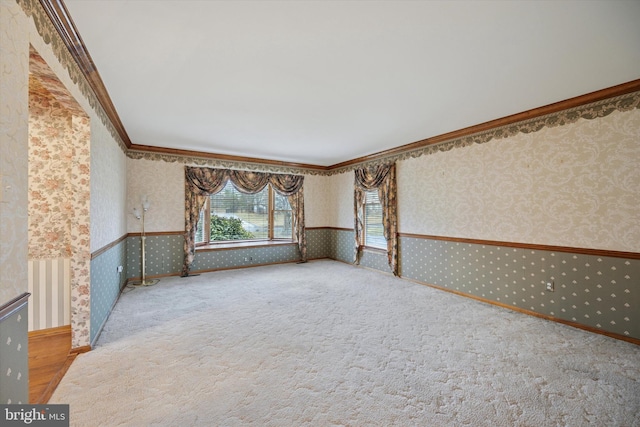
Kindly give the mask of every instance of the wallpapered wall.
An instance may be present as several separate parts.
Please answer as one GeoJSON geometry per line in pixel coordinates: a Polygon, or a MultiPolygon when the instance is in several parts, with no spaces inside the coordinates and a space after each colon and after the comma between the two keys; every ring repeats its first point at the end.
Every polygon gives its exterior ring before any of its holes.
{"type": "Polygon", "coordinates": [[[0,313],[0,373],[2,380],[0,384],[0,404],[26,404],[29,400],[29,380],[28,347],[28,336],[27,319],[28,305],[24,304],[13,312],[4,316],[0,313]]]}
{"type": "MultiPolygon", "coordinates": [[[[116,240],[126,234],[125,211],[124,206],[126,194],[126,158],[121,145],[103,119],[105,115],[95,101],[89,98],[86,82],[78,78],[79,72],[38,2],[19,2],[1,1],[1,14],[0,61],[2,76],[0,87],[0,118],[3,132],[0,136],[0,163],[3,185],[12,187],[2,195],[6,203],[0,203],[2,231],[0,304],[27,289],[27,248],[25,244],[28,240],[27,202],[28,178],[28,129],[29,111],[28,102],[29,50],[31,45],[46,62],[55,76],[90,117],[91,142],[85,154],[86,161],[76,158],[75,171],[81,163],[91,170],[91,182],[81,183],[92,190],[90,196],[75,191],[73,203],[80,203],[79,198],[90,198],[91,222],[80,221],[71,231],[71,241],[83,240],[87,249],[76,258],[83,265],[77,265],[77,273],[85,277],[84,288],[76,287],[73,296],[72,308],[74,312],[73,347],[89,345],[89,290],[90,250],[99,248],[116,240]]],[[[82,122],[72,121],[72,126],[83,126],[82,122]]]]}
{"type": "MultiPolygon", "coordinates": [[[[32,73],[29,85],[29,209],[28,255],[30,260],[36,259],[48,262],[70,259],[70,284],[64,284],[63,289],[70,289],[70,294],[51,292],[46,293],[47,297],[37,305],[32,297],[32,310],[47,311],[43,305],[58,306],[69,306],[68,299],[77,303],[71,305],[71,325],[75,342],[88,342],[90,311],[89,305],[90,275],[90,221],[89,214],[90,192],[90,126],[89,119],[74,102],[69,109],[55,98],[40,82],[57,80],[50,76],[41,76],[37,78],[32,73]]],[[[32,52],[32,60],[35,65],[40,57],[32,52]]],[[[60,318],[60,322],[49,327],[61,326],[66,323],[60,318]]],[[[52,279],[49,286],[55,286],[52,279]]]]}
{"type": "Polygon", "coordinates": [[[114,140],[104,125],[97,117],[92,117],[91,122],[91,203],[90,209],[91,225],[91,251],[94,252],[127,234],[126,202],[127,192],[126,193],[127,180],[126,155],[121,148],[114,140]]]}
{"type": "Polygon", "coordinates": [[[328,218],[328,223],[324,224],[328,226],[353,229],[354,227],[354,195],[353,191],[354,183],[354,172],[346,172],[327,177],[325,183],[329,188],[330,199],[329,203],[330,209],[330,215],[328,218]]]}
{"type": "Polygon", "coordinates": [[[640,133],[640,109],[625,112],[616,111],[608,116],[592,120],[581,119],[575,123],[476,145],[399,162],[398,171],[399,228],[400,232],[454,237],[640,252],[640,133]]]}
{"type": "MultiPolygon", "coordinates": [[[[606,117],[563,126],[398,162],[400,232],[461,237],[640,252],[640,172],[637,163],[639,154],[640,113],[637,109],[630,112],[616,112],[606,117]]],[[[71,77],[79,72],[66,69],[71,62],[36,2],[0,1],[0,170],[3,192],[0,208],[0,305],[27,290],[28,199],[28,102],[29,44],[33,46],[88,115],[91,128],[90,159],[90,223],[80,224],[72,239],[90,239],[90,246],[80,259],[88,262],[89,254],[121,238],[128,232],[139,232],[139,225],[129,213],[141,194],[148,194],[153,204],[147,222],[148,231],[177,231],[183,229],[183,167],[178,163],[127,159],[122,146],[104,120],[104,114],[87,93],[86,84],[71,77]],[[38,29],[30,16],[37,13],[38,29]]],[[[96,270],[89,288],[76,287],[73,297],[73,347],[87,346],[96,335],[117,295],[122,279],[115,268],[124,262],[126,246],[122,243],[91,261],[96,270]]],[[[310,176],[305,182],[307,227],[353,228],[353,174],[349,172],[327,176],[310,176]]],[[[343,230],[314,230],[313,252],[349,262],[352,257],[352,232],[343,230]]],[[[607,318],[618,326],[605,327],[637,336],[637,329],[624,327],[638,320],[633,317],[638,305],[637,280],[628,288],[616,283],[614,308],[633,314],[607,318]]],[[[571,307],[558,303],[543,310],[567,310],[566,317],[598,324],[608,293],[589,301],[585,287],[559,297],[578,298],[573,305],[591,303],[596,307],[570,314],[571,307]],[[593,321],[580,319],[587,314],[593,321]]],[[[431,267],[419,261],[430,250],[414,243],[414,250],[401,247],[401,268],[416,280],[435,281],[431,267]]],[[[375,254],[363,258],[363,265],[384,270],[384,258],[375,254]]],[[[3,396],[19,401],[24,390],[12,390],[4,381],[0,387],[3,396]]],[[[618,266],[635,278],[637,262],[618,266]]],[[[580,273],[599,260],[581,260],[580,273]]],[[[87,278],[91,267],[86,263],[77,273],[87,278]]],[[[584,273],[582,278],[575,276],[576,286],[582,286],[589,273],[584,273]]],[[[611,281],[632,280],[609,272],[611,281]]],[[[455,281],[441,284],[455,289],[455,281]]],[[[531,299],[529,294],[517,295],[522,299],[531,299]]],[[[462,289],[472,294],[475,289],[462,289]]]]}
{"type": "Polygon", "coordinates": [[[326,185],[323,184],[326,178],[322,176],[306,175],[304,179],[305,211],[305,227],[315,227],[324,226],[329,223],[329,214],[332,205],[331,196],[326,185]]]}
{"type": "MultiPolygon", "coordinates": [[[[640,168],[636,167],[640,154],[640,110],[617,111],[608,116],[512,137],[398,162],[398,195],[399,229],[402,233],[623,251],[640,252],[640,168]]],[[[640,338],[639,260],[549,251],[518,249],[489,245],[446,242],[425,238],[400,237],[400,272],[403,277],[438,286],[624,336],[640,338]],[[546,292],[545,283],[554,280],[555,292],[546,292]]],[[[360,265],[388,272],[383,254],[366,253],[360,265]]],[[[352,188],[344,185],[334,203],[344,205],[351,199],[352,188]]],[[[344,208],[334,226],[352,221],[352,213],[344,208]]],[[[352,232],[340,230],[344,247],[352,232]]]]}
{"type": "Polygon", "coordinates": [[[612,332],[625,337],[640,339],[640,291],[638,285],[640,278],[640,260],[561,252],[550,250],[537,250],[471,243],[453,242],[420,238],[401,237],[400,241],[402,277],[460,292],[513,307],[588,326],[597,330],[612,332]],[[546,291],[546,282],[554,282],[554,292],[546,291]]]}
{"type": "MultiPolygon", "coordinates": [[[[505,248],[493,245],[452,243],[429,239],[425,235],[637,252],[640,205],[640,182],[635,160],[640,158],[640,110],[617,111],[608,116],[515,136],[400,161],[398,167],[399,231],[419,237],[400,237],[400,269],[403,277],[564,320],[629,337],[639,338],[637,308],[640,304],[637,282],[639,263],[635,260],[561,252],[505,248]],[[545,285],[550,279],[557,285],[555,292],[545,292],[545,285]]],[[[349,263],[353,260],[353,172],[345,172],[328,176],[314,175],[305,177],[305,200],[310,258],[325,256],[349,263]]],[[[155,225],[160,232],[168,224],[182,225],[183,165],[159,160],[130,160],[130,179],[142,175],[144,182],[129,182],[129,187],[162,198],[163,190],[174,188],[179,195],[166,210],[171,213],[155,225]]],[[[177,274],[181,257],[181,236],[159,236],[148,246],[152,274],[177,274]]],[[[253,265],[256,261],[246,260],[252,250],[200,253],[201,269],[224,268],[253,265]]],[[[385,254],[366,251],[361,261],[363,267],[389,272],[385,254]]],[[[139,242],[129,238],[128,269],[131,274],[139,268],[139,242]]],[[[291,257],[277,255],[274,262],[287,262],[291,257]]]]}
{"type": "MultiPolygon", "coordinates": [[[[179,231],[184,230],[184,164],[177,162],[168,162],[155,160],[127,158],[127,188],[126,211],[128,233],[140,233],[142,224],[131,213],[134,206],[141,207],[140,197],[146,194],[152,204],[145,219],[145,232],[156,232],[179,231]]],[[[331,186],[326,184],[327,179],[336,180],[332,177],[305,175],[304,189],[305,193],[305,205],[306,227],[329,226],[336,215],[333,201],[336,190],[331,186]]]]}
{"type": "Polygon", "coordinates": [[[2,181],[2,200],[0,204],[0,287],[0,306],[27,291],[27,248],[24,243],[27,239],[27,224],[28,152],[27,148],[28,128],[28,88],[29,58],[28,45],[29,29],[26,19],[15,2],[1,1],[0,6],[0,70],[0,173],[2,181]]]}
{"type": "MultiPolygon", "coordinates": [[[[400,240],[400,273],[403,278],[447,289],[553,318],[581,324],[594,329],[640,339],[640,290],[638,286],[640,275],[640,260],[561,252],[550,250],[537,250],[471,243],[464,243],[402,236],[400,240]],[[550,292],[545,289],[548,281],[554,282],[554,291],[550,292]]],[[[339,230],[326,230],[330,235],[333,252],[329,257],[351,263],[353,251],[353,231],[339,230]]],[[[359,265],[391,274],[385,253],[365,251],[359,265]]]]}
{"type": "MultiPolygon", "coordinates": [[[[89,197],[89,164],[77,164],[74,131],[72,121],[74,116],[32,77],[30,81],[29,112],[29,225],[28,254],[30,259],[68,258],[72,256],[72,226],[75,222],[77,206],[74,206],[74,192],[80,188],[85,198],[89,197]],[[78,181],[87,182],[83,186],[78,181]]],[[[86,137],[89,133],[88,118],[84,117],[80,122],[83,128],[78,131],[86,137]]],[[[83,244],[88,245],[89,234],[86,226],[82,231],[83,244]]],[[[88,216],[88,207],[80,206],[85,212],[88,216]]],[[[84,149],[88,155],[88,145],[84,149]]]]}
{"type": "Polygon", "coordinates": [[[145,232],[183,231],[185,226],[184,213],[185,196],[184,189],[184,165],[179,163],[172,163],[160,161],[127,159],[127,192],[126,207],[127,229],[128,233],[139,233],[141,229],[140,221],[134,217],[132,211],[134,207],[141,209],[141,196],[146,195],[150,202],[150,207],[145,218],[145,232]]]}
{"type": "Polygon", "coordinates": [[[90,342],[93,347],[110,313],[120,294],[120,292],[126,281],[126,271],[119,272],[117,266],[126,266],[126,255],[127,249],[126,238],[100,255],[91,260],[91,282],[92,286],[91,290],[90,309],[91,320],[90,325],[90,342]]]}

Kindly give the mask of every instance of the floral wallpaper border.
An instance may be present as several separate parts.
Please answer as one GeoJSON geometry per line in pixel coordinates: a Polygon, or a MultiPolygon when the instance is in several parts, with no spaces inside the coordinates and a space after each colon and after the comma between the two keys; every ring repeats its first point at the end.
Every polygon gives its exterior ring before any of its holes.
{"type": "Polygon", "coordinates": [[[136,160],[145,159],[143,160],[162,161],[170,163],[180,163],[191,166],[218,168],[259,172],[266,172],[288,174],[323,175],[328,175],[326,171],[308,168],[262,164],[255,162],[242,162],[192,156],[184,156],[172,154],[153,153],[149,152],[133,150],[128,150],[127,157],[136,160]]]}
{"type": "Polygon", "coordinates": [[[178,162],[188,165],[279,173],[302,173],[308,175],[321,175],[328,176],[348,172],[360,167],[387,163],[448,151],[454,148],[461,148],[476,144],[483,144],[495,139],[504,139],[521,133],[527,134],[539,131],[545,128],[551,128],[574,123],[581,119],[591,120],[609,115],[615,111],[629,111],[640,108],[640,91],[596,102],[507,125],[482,132],[403,152],[395,155],[383,156],[377,159],[325,171],[307,168],[270,165],[250,162],[239,162],[200,157],[169,154],[153,153],[143,151],[127,150],[127,156],[132,159],[142,159],[174,163],[178,162]]]}
{"type": "Polygon", "coordinates": [[[36,28],[45,43],[51,45],[52,50],[59,61],[68,72],[69,77],[78,87],[102,122],[107,128],[114,139],[125,153],[128,148],[119,135],[79,68],[39,1],[35,0],[16,0],[28,17],[32,17],[36,28]]]}
{"type": "Polygon", "coordinates": [[[332,170],[330,174],[342,173],[353,170],[363,164],[367,166],[392,162],[448,151],[454,148],[461,148],[476,144],[483,144],[495,139],[502,139],[511,137],[521,133],[526,134],[537,132],[545,128],[551,128],[574,123],[581,119],[591,120],[609,115],[615,111],[630,111],[634,109],[640,109],[640,91],[639,91],[569,109],[495,128],[474,134],[415,149],[369,161],[332,170]]]}
{"type": "Polygon", "coordinates": [[[270,165],[253,162],[239,162],[199,157],[152,153],[141,151],[129,150],[121,138],[106,114],[43,8],[37,0],[16,0],[27,15],[33,17],[37,30],[47,44],[51,45],[56,56],[67,69],[72,81],[77,84],[93,108],[127,156],[133,159],[145,159],[169,162],[178,162],[190,165],[278,173],[303,173],[307,175],[322,175],[326,176],[348,172],[360,167],[398,161],[476,144],[486,143],[492,140],[506,138],[521,133],[532,133],[547,127],[554,127],[572,123],[580,119],[593,119],[606,116],[615,111],[627,111],[640,108],[640,91],[592,103],[492,129],[488,131],[466,136],[435,144],[408,150],[400,153],[329,170],[321,170],[299,167],[270,165]]]}

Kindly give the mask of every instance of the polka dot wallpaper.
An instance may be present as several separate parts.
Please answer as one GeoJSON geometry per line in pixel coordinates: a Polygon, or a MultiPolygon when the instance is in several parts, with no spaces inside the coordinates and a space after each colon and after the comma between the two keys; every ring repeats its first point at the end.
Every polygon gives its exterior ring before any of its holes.
{"type": "Polygon", "coordinates": [[[339,230],[331,229],[331,247],[330,258],[348,263],[352,263],[354,260],[354,245],[355,233],[351,230],[339,230]]]}
{"type": "MultiPolygon", "coordinates": [[[[569,253],[433,240],[424,238],[400,237],[400,273],[402,277],[424,283],[435,285],[548,316],[581,324],[628,337],[640,338],[640,260],[569,253]],[[554,291],[546,291],[546,285],[553,282],[554,291]]],[[[350,231],[329,229],[332,244],[329,257],[345,262],[352,262],[354,233],[350,231]]],[[[385,253],[365,251],[361,259],[361,266],[391,273],[385,253]]]]}
{"type": "Polygon", "coordinates": [[[0,321],[0,344],[2,347],[2,356],[0,359],[0,378],[2,378],[2,387],[0,390],[0,404],[23,403],[29,403],[29,366],[27,354],[28,352],[28,328],[27,321],[28,307],[25,303],[25,305],[0,321]]]}
{"type": "MultiPolygon", "coordinates": [[[[476,244],[442,241],[416,237],[400,237],[400,273],[402,277],[424,283],[435,285],[500,303],[629,337],[640,338],[640,292],[637,287],[640,276],[640,260],[476,244]],[[554,291],[546,291],[547,282],[553,283],[554,291]]],[[[285,262],[296,262],[299,258],[297,246],[293,244],[247,248],[197,252],[192,272],[285,262]]],[[[111,249],[92,262],[92,339],[95,328],[100,327],[114,300],[114,293],[118,283],[114,271],[119,262],[124,263],[124,243],[111,249]],[[115,285],[96,286],[96,282],[115,285]],[[101,262],[111,267],[102,267],[101,262]]],[[[323,227],[307,230],[308,255],[310,259],[329,258],[352,264],[354,231],[323,227]]],[[[147,276],[179,274],[182,262],[183,240],[181,235],[147,236],[147,276]]],[[[140,277],[140,237],[129,237],[126,242],[126,278],[140,277]]],[[[360,266],[390,273],[385,253],[364,251],[360,266]]]]}
{"type": "Polygon", "coordinates": [[[28,305],[24,304],[23,306],[0,321],[0,342],[2,356],[0,359],[0,385],[0,404],[12,404],[28,403],[29,389],[28,348],[28,305]]]}
{"type": "Polygon", "coordinates": [[[90,301],[91,305],[90,338],[91,345],[93,345],[104,323],[107,319],[113,306],[117,300],[121,289],[124,285],[127,276],[127,272],[124,268],[126,265],[126,256],[127,242],[123,241],[91,260],[90,274],[91,276],[91,296],[90,301]],[[123,266],[123,273],[118,273],[118,266],[123,266]]]}
{"type": "MultiPolygon", "coordinates": [[[[299,260],[299,254],[296,244],[270,246],[211,251],[197,251],[191,271],[197,271],[240,267],[270,263],[291,262],[299,260]]],[[[183,236],[177,235],[157,235],[147,236],[145,249],[146,255],[146,272],[147,276],[179,274],[182,268],[183,256],[183,236]]],[[[326,258],[331,258],[351,263],[353,259],[353,232],[326,228],[307,229],[307,255],[309,259],[326,258]]],[[[127,239],[126,246],[126,278],[141,277],[141,240],[139,236],[132,236],[127,239]]]]}
{"type": "Polygon", "coordinates": [[[228,250],[205,251],[196,253],[195,259],[192,268],[192,272],[220,269],[240,267],[255,265],[298,261],[300,258],[298,249],[296,244],[267,246],[228,250]]]}
{"type": "Polygon", "coordinates": [[[329,258],[331,255],[332,244],[331,246],[331,232],[333,231],[326,228],[320,228],[316,229],[306,229],[307,245],[307,255],[308,259],[329,258]]]}
{"type": "Polygon", "coordinates": [[[582,324],[626,336],[640,338],[640,292],[638,285],[640,278],[640,260],[558,252],[402,237],[400,241],[400,263],[402,276],[422,282],[436,285],[549,316],[582,324]],[[546,283],[553,283],[554,292],[546,291],[546,283]]]}
{"type": "MultiPolygon", "coordinates": [[[[146,276],[174,274],[181,272],[183,257],[183,247],[184,239],[182,235],[157,235],[147,236],[145,245],[146,261],[146,276]]],[[[127,238],[127,278],[135,277],[137,278],[141,277],[142,268],[141,257],[141,237],[137,236],[127,238]]]]}
{"type": "Polygon", "coordinates": [[[392,274],[391,268],[389,267],[387,254],[382,252],[364,250],[360,260],[360,265],[369,268],[392,274]]]}
{"type": "MultiPolygon", "coordinates": [[[[238,248],[224,250],[202,251],[197,251],[191,270],[192,272],[249,266],[254,265],[296,261],[300,259],[299,252],[296,244],[238,248]]],[[[149,277],[161,275],[175,275],[180,274],[182,268],[184,239],[182,235],[165,235],[147,236],[145,248],[146,256],[146,275],[149,277]]],[[[139,236],[134,236],[127,239],[127,254],[126,258],[127,272],[127,278],[139,278],[141,274],[141,240],[139,236]]],[[[326,249],[326,244],[317,243],[312,240],[307,246],[314,247],[313,251],[321,256],[326,249]]]]}

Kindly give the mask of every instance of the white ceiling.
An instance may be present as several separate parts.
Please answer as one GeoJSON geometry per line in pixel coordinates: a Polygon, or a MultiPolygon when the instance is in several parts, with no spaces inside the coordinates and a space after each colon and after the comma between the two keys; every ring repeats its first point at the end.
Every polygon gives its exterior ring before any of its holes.
{"type": "Polygon", "coordinates": [[[132,143],[327,166],[620,84],[640,78],[640,1],[163,1],[87,0],[64,0],[68,10],[98,70],[132,143]]]}

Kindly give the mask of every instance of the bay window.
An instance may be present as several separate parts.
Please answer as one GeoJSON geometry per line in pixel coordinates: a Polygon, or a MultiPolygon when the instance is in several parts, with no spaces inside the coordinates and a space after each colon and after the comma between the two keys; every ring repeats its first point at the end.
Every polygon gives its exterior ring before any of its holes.
{"type": "Polygon", "coordinates": [[[247,194],[238,190],[230,179],[221,191],[208,197],[200,214],[196,231],[196,245],[207,245],[219,242],[273,240],[293,240],[292,214],[291,207],[286,197],[277,193],[269,183],[262,191],[254,194],[247,194]]]}

